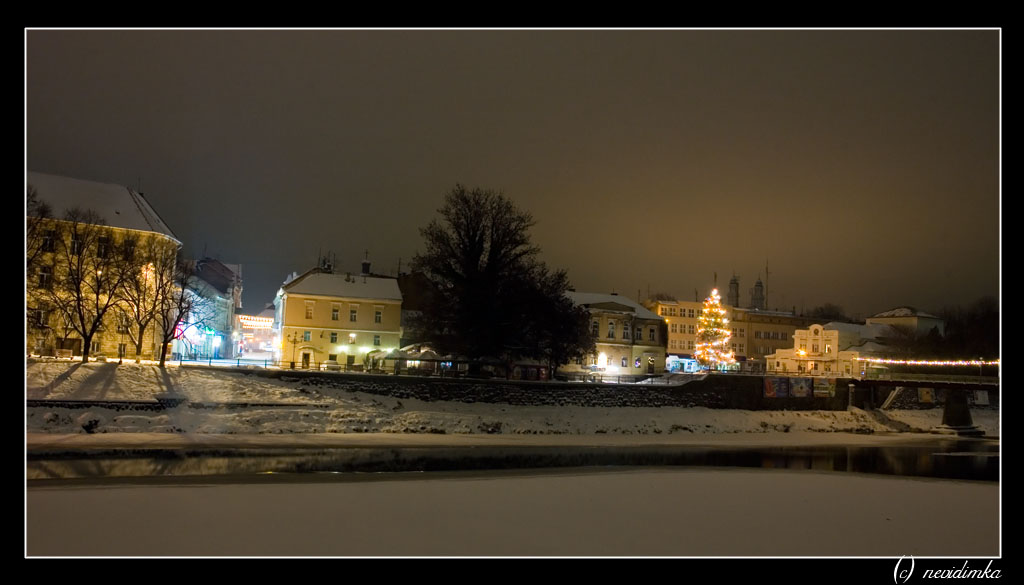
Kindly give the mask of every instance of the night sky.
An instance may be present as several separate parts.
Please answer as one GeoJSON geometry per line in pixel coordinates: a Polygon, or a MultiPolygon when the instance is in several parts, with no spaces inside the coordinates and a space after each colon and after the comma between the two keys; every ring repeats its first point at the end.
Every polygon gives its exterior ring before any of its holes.
{"type": "Polygon", "coordinates": [[[26,165],[31,170],[140,188],[192,255],[206,254],[244,267],[244,312],[259,312],[289,272],[310,269],[320,251],[334,251],[342,268],[356,272],[367,249],[375,272],[392,273],[422,249],[419,229],[435,216],[445,194],[457,183],[501,190],[536,217],[533,239],[550,265],[567,269],[577,291],[672,294],[685,301],[708,294],[715,271],[723,289],[734,271],[740,278],[742,302],[768,262],[768,307],[801,311],[830,301],[861,317],[905,304],[932,311],[998,294],[1000,267],[1000,30],[853,31],[580,31],[88,31],[28,30],[26,34],[26,165]]]}

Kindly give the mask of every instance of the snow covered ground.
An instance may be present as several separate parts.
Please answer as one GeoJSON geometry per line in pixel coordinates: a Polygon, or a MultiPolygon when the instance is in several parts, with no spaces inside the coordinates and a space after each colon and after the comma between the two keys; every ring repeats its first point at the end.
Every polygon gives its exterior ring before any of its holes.
{"type": "MultiPolygon", "coordinates": [[[[216,368],[182,368],[172,365],[163,370],[150,364],[77,363],[49,361],[26,364],[26,397],[32,399],[99,400],[153,400],[157,395],[176,394],[194,402],[269,403],[280,405],[201,409],[182,406],[165,410],[118,410],[100,407],[86,408],[34,407],[26,409],[26,431],[32,433],[101,433],[317,434],[322,433],[553,434],[583,435],[616,434],[644,435],[811,432],[881,432],[899,430],[898,426],[886,422],[886,417],[923,431],[941,423],[941,408],[922,411],[885,411],[885,418],[860,411],[754,411],[695,408],[621,408],[566,406],[534,406],[406,400],[308,384],[251,376],[216,368]]],[[[999,412],[994,410],[975,410],[974,422],[992,436],[999,434],[999,412]]]]}

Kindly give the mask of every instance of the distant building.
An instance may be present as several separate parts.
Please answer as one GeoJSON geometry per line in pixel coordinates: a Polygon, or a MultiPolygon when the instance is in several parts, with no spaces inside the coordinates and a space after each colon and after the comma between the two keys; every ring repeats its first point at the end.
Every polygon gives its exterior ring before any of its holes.
{"type": "Polygon", "coordinates": [[[940,336],[944,335],[944,320],[939,317],[918,310],[908,306],[903,306],[876,314],[865,320],[869,324],[880,324],[902,328],[912,332],[918,336],[927,335],[934,327],[940,336]]]}
{"type": "Polygon", "coordinates": [[[590,314],[593,335],[596,343],[596,350],[589,359],[562,366],[559,371],[571,373],[596,372],[606,375],[637,375],[662,373],[665,369],[666,347],[666,331],[664,319],[627,297],[614,294],[591,293],[571,291],[566,293],[576,305],[586,308],[590,314]]]}
{"type": "Polygon", "coordinates": [[[191,288],[191,293],[197,296],[196,307],[183,321],[182,334],[174,343],[174,354],[195,359],[230,359],[236,356],[240,333],[235,328],[235,314],[241,307],[242,282],[241,265],[227,264],[212,258],[204,258],[196,262],[196,271],[191,288]]]}
{"type": "MultiPolygon", "coordinates": [[[[122,185],[103,183],[29,171],[26,186],[35,191],[39,199],[51,207],[53,219],[40,220],[37,230],[38,240],[30,243],[39,251],[26,273],[26,328],[28,354],[79,356],[83,354],[83,339],[68,324],[55,302],[64,293],[71,264],[78,270],[97,272],[106,265],[110,270],[136,269],[146,271],[145,265],[133,267],[133,263],[144,253],[177,254],[182,244],[142,194],[122,185]],[[65,212],[72,209],[94,212],[90,223],[78,223],[72,236],[73,223],[65,220],[65,212]]],[[[137,331],[124,316],[126,307],[119,303],[106,311],[100,328],[92,339],[88,354],[95,356],[159,359],[159,337],[156,333],[157,324],[151,322],[138,345],[131,340],[137,331]]],[[[101,294],[92,298],[106,304],[109,292],[101,289],[101,294]]]]}
{"type": "Polygon", "coordinates": [[[402,335],[401,321],[402,295],[396,278],[370,275],[369,262],[363,262],[363,274],[336,273],[331,265],[326,263],[287,280],[278,291],[274,301],[275,312],[274,321],[276,359],[288,363],[295,363],[295,367],[310,368],[331,360],[348,369],[362,369],[373,355],[382,355],[399,347],[402,335]]]}
{"type": "Polygon", "coordinates": [[[253,354],[272,354],[274,350],[274,317],[275,311],[273,303],[268,303],[261,312],[254,314],[235,314],[235,331],[238,335],[236,355],[243,358],[253,354]]]}

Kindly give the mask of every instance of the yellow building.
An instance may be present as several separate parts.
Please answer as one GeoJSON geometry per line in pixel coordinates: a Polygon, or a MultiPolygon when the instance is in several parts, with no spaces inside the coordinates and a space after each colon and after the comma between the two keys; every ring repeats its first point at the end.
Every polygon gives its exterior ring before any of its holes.
{"type": "Polygon", "coordinates": [[[590,312],[592,332],[597,349],[590,359],[562,366],[559,370],[566,373],[598,373],[604,376],[615,376],[657,374],[664,371],[666,354],[665,347],[665,324],[662,318],[626,297],[615,294],[589,293],[571,291],[567,293],[576,305],[586,308],[590,312]]]}
{"type": "MultiPolygon", "coordinates": [[[[81,356],[85,350],[91,356],[155,359],[159,357],[159,336],[156,321],[150,322],[138,341],[138,325],[132,317],[148,300],[145,293],[149,282],[155,277],[153,264],[143,260],[161,256],[175,258],[181,244],[143,195],[127,187],[34,172],[28,172],[27,189],[50,208],[52,219],[27,218],[26,243],[28,262],[26,273],[26,330],[28,354],[45,355],[81,356]],[[76,306],[82,306],[87,321],[98,315],[99,326],[86,348],[81,334],[72,323],[76,306]],[[86,275],[77,287],[68,286],[71,270],[86,275]],[[126,294],[129,281],[134,282],[137,294],[126,294]],[[123,271],[133,271],[134,279],[114,275],[123,271]]],[[[77,329],[83,329],[80,316],[77,329]]]]}
{"type": "Polygon", "coordinates": [[[369,364],[371,358],[398,348],[402,333],[400,321],[402,296],[396,279],[369,275],[368,263],[364,263],[364,274],[336,273],[328,267],[315,268],[286,282],[280,288],[274,301],[275,359],[302,368],[340,367],[349,370],[362,370],[369,364]]]}
{"type": "MultiPolygon", "coordinates": [[[[746,371],[764,371],[765,355],[791,345],[793,335],[797,327],[809,325],[812,320],[785,312],[733,307],[729,305],[723,305],[732,335],[730,341],[739,369],[746,371]]],[[[689,360],[693,358],[699,318],[703,309],[703,301],[653,300],[645,301],[644,306],[663,318],[667,326],[667,352],[670,359],[689,360]]]]}

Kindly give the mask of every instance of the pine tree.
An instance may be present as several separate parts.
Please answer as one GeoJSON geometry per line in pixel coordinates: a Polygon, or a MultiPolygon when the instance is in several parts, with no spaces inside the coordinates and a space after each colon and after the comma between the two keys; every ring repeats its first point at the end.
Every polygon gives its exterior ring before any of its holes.
{"type": "Polygon", "coordinates": [[[721,298],[717,289],[713,289],[710,296],[705,299],[702,312],[699,318],[694,356],[701,366],[714,368],[720,364],[731,364],[736,362],[730,346],[731,333],[728,328],[728,320],[725,316],[727,311],[721,306],[721,298]]]}

